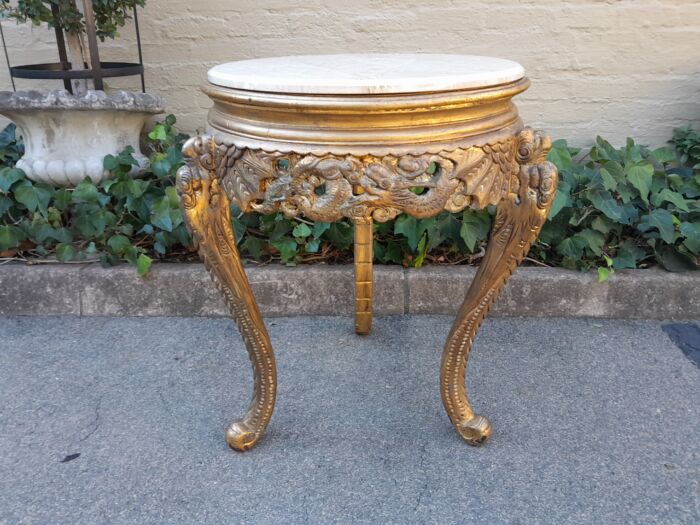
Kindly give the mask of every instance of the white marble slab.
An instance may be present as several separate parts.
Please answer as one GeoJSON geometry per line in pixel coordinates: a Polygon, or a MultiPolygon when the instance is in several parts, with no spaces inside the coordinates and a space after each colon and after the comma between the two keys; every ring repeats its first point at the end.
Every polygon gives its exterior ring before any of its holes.
{"type": "Polygon", "coordinates": [[[488,87],[518,80],[524,77],[524,68],[516,62],[497,58],[467,55],[429,54],[344,54],[340,55],[312,55],[266,58],[240,61],[221,64],[209,70],[208,81],[215,85],[246,90],[283,93],[322,94],[394,94],[488,87]]]}

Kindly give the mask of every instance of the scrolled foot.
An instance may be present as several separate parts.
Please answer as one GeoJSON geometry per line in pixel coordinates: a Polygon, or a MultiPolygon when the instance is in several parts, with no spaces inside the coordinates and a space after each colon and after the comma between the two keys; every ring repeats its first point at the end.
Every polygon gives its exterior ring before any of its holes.
{"type": "Polygon", "coordinates": [[[227,428],[225,434],[226,443],[233,449],[242,452],[251,449],[256,443],[258,439],[257,433],[252,429],[242,420],[234,420],[227,428]]]}
{"type": "Polygon", "coordinates": [[[221,177],[228,162],[226,155],[237,153],[219,146],[211,137],[203,136],[190,139],[182,149],[189,162],[179,170],[177,186],[184,220],[202,259],[214,282],[222,293],[234,320],[238,326],[253,367],[253,395],[249,409],[243,418],[232,423],[226,430],[225,439],[232,449],[243,451],[250,449],[262,435],[272,415],[276,396],[276,370],[274,354],[269,337],[239,256],[235,235],[231,225],[230,200],[221,183],[221,177]]]}
{"type": "Polygon", "coordinates": [[[473,417],[459,424],[455,425],[455,427],[460,436],[471,446],[481,446],[491,435],[492,429],[490,421],[484,416],[478,415],[474,415],[473,417]]]}
{"type": "Polygon", "coordinates": [[[489,310],[518,264],[524,258],[546,219],[556,191],[558,177],[556,167],[545,160],[551,142],[544,134],[527,128],[518,135],[516,155],[518,172],[511,174],[512,185],[499,204],[485,255],[455,320],[443,352],[440,379],[442,400],[448,415],[460,436],[471,445],[480,445],[491,435],[491,425],[486,417],[474,415],[466,393],[465,378],[468,356],[477,333],[489,310]],[[513,180],[512,175],[517,175],[517,181],[513,180]]]}

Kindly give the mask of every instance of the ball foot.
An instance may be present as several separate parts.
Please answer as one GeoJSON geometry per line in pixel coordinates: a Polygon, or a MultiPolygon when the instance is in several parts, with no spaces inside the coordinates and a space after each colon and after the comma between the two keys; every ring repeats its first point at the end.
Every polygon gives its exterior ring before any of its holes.
{"type": "Polygon", "coordinates": [[[254,446],[258,439],[255,432],[251,430],[247,424],[244,421],[238,420],[231,423],[226,430],[225,435],[226,441],[231,448],[237,451],[246,451],[250,449],[254,446]]]}
{"type": "Polygon", "coordinates": [[[488,419],[484,416],[478,415],[474,415],[473,417],[455,426],[460,436],[471,446],[481,446],[488,438],[492,432],[492,428],[488,419]]]}

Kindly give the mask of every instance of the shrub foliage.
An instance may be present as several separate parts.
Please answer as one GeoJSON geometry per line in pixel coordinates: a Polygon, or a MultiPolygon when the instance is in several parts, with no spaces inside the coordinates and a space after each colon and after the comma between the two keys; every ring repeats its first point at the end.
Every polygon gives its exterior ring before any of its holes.
{"type": "MultiPolygon", "coordinates": [[[[584,153],[569,147],[564,140],[556,141],[548,158],[560,169],[560,185],[550,216],[528,257],[526,263],[582,269],[596,268],[602,281],[617,269],[646,267],[657,263],[672,271],[697,269],[700,251],[700,134],[690,129],[678,129],[672,140],[676,150],[668,147],[651,150],[628,139],[626,146],[618,149],[599,137],[593,147],[584,153]]],[[[151,168],[138,179],[127,175],[134,162],[131,149],[105,158],[105,168],[112,172],[112,178],[96,186],[87,179],[74,189],[61,189],[28,180],[14,164],[21,154],[21,142],[16,141],[14,125],[8,126],[0,135],[0,256],[3,260],[53,258],[63,262],[99,259],[104,265],[127,260],[145,275],[154,259],[179,260],[195,258],[191,242],[183,223],[174,186],[176,170],[184,163],[180,151],[185,136],[176,131],[174,116],[169,116],[147,135],[151,168]]],[[[443,213],[431,219],[416,219],[404,214],[389,222],[375,225],[374,262],[419,267],[427,262],[445,264],[476,263],[483,255],[494,210],[468,210],[457,214],[443,213]]],[[[240,250],[245,258],[261,262],[280,261],[289,265],[307,262],[346,262],[352,259],[353,228],[351,222],[321,223],[275,215],[244,214],[234,207],[232,216],[240,250]]]]}

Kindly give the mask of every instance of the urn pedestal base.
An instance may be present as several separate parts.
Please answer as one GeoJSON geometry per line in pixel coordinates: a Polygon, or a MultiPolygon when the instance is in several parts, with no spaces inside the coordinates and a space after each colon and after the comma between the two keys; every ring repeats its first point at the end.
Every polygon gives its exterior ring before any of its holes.
{"type": "Polygon", "coordinates": [[[23,170],[29,179],[58,186],[75,186],[87,177],[96,183],[105,180],[110,173],[103,168],[103,158],[109,154],[116,155],[129,145],[134,149],[133,156],[139,164],[132,169],[133,175],[148,167],[148,159],[139,148],[140,132],[150,117],[163,111],[161,98],[146,94],[121,92],[108,96],[101,92],[89,92],[81,96],[74,96],[65,91],[54,91],[47,94],[36,92],[0,92],[0,113],[11,119],[18,126],[18,134],[23,138],[25,153],[16,166],[23,170]]]}

